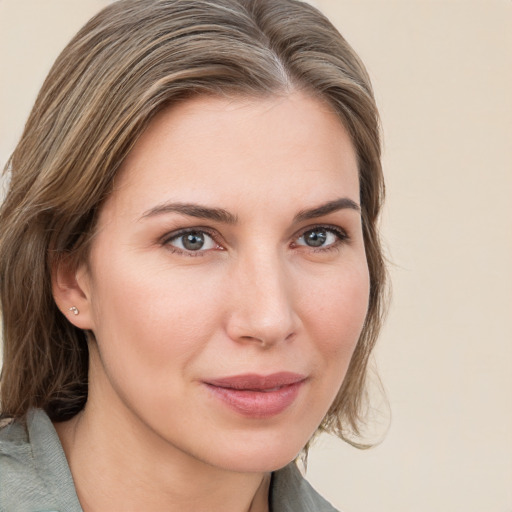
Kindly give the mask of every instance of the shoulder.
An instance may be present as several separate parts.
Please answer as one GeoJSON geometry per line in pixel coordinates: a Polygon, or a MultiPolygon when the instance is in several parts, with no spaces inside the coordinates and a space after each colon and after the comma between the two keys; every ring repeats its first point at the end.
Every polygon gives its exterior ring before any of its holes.
{"type": "Polygon", "coordinates": [[[36,466],[26,425],[18,421],[3,422],[0,432],[0,512],[6,512],[20,510],[30,510],[27,505],[30,501],[37,501],[41,499],[40,492],[42,487],[36,466]]]}
{"type": "Polygon", "coordinates": [[[272,480],[272,489],[271,493],[272,512],[339,512],[329,502],[319,495],[301,474],[294,462],[290,463],[282,469],[273,473],[272,480]]]}
{"type": "Polygon", "coordinates": [[[0,504],[4,506],[5,493],[8,491],[18,491],[20,481],[29,479],[36,475],[31,447],[28,437],[28,432],[25,425],[21,422],[13,420],[6,421],[4,420],[0,429],[0,498],[1,496],[0,504]]]}
{"type": "Polygon", "coordinates": [[[39,410],[31,410],[27,417],[26,423],[19,421],[10,421],[0,427],[0,512],[28,512],[69,510],[64,509],[57,492],[59,479],[55,472],[67,471],[67,464],[58,437],[51,422],[45,413],[39,410]]]}

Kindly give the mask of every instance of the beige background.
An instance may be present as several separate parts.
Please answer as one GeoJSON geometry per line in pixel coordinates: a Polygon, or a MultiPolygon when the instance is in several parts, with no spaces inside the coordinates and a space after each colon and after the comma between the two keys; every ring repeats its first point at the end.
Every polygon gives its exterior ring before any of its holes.
{"type": "MultiPolygon", "coordinates": [[[[382,227],[390,261],[395,298],[376,358],[392,411],[392,420],[386,440],[375,449],[362,453],[334,439],[321,439],[311,453],[308,472],[311,482],[336,505],[348,512],[512,512],[512,46],[512,0],[319,0],[312,2],[323,10],[362,56],[372,76],[383,119],[388,199],[382,227]]],[[[15,144],[36,93],[54,57],[78,28],[107,1],[99,0],[0,0],[0,160],[4,163],[15,144]]]]}

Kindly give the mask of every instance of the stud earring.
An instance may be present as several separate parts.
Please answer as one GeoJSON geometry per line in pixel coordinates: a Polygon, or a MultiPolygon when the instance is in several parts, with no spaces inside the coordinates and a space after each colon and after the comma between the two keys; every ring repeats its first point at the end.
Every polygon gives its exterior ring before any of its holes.
{"type": "Polygon", "coordinates": [[[69,312],[70,310],[74,315],[78,315],[79,313],[79,311],[77,307],[75,306],[73,306],[69,308],[69,312]]]}

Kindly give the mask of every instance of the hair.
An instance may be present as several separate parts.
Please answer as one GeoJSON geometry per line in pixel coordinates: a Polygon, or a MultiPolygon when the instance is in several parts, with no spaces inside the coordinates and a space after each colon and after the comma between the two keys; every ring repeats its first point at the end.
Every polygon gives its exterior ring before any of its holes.
{"type": "Polygon", "coordinates": [[[52,295],[51,274],[56,262],[65,257],[76,264],[86,261],[98,213],[112,189],[114,177],[129,152],[157,112],[197,95],[218,95],[258,97],[302,91],[329,104],[346,128],[357,152],[364,240],[370,277],[369,307],[363,329],[343,384],[318,430],[330,432],[357,446],[363,424],[369,358],[382,322],[386,273],[378,233],[378,217],[384,196],[378,114],[369,78],[358,56],[330,22],[316,8],[296,0],[118,0],[104,9],[85,25],[57,58],[38,96],[19,143],[3,171],[10,176],[9,188],[0,212],[0,298],[3,315],[4,358],[0,389],[1,416],[23,419],[31,406],[44,409],[53,421],[65,421],[79,412],[87,402],[88,374],[87,333],[73,326],[58,309],[52,295]]]}

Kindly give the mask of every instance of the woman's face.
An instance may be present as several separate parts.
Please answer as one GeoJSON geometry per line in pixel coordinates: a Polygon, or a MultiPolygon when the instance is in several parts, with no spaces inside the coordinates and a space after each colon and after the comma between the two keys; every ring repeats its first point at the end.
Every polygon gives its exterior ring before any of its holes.
{"type": "Polygon", "coordinates": [[[202,97],[182,103],[158,115],[127,158],[115,182],[114,191],[102,209],[88,264],[80,269],[76,278],[82,297],[76,301],[81,314],[70,319],[79,327],[93,330],[97,344],[91,343],[90,393],[87,408],[123,420],[123,428],[133,428],[165,449],[202,463],[237,471],[269,471],[283,466],[296,456],[320,424],[342,383],[365,318],[368,303],[369,279],[362,234],[356,155],[346,130],[325,104],[295,92],[287,96],[256,99],[202,97]]]}

